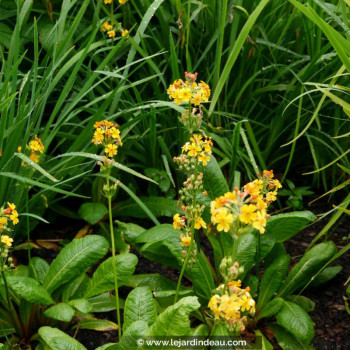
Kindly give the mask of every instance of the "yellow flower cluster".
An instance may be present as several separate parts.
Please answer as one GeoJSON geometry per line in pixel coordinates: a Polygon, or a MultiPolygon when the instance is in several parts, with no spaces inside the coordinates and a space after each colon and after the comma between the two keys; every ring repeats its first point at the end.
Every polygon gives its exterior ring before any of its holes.
{"type": "Polygon", "coordinates": [[[95,130],[94,135],[92,141],[95,145],[103,145],[105,148],[105,152],[110,158],[114,157],[117,153],[118,147],[123,145],[122,143],[118,124],[114,124],[114,123],[107,120],[103,120],[95,123],[94,126],[95,130]]]}
{"type": "Polygon", "coordinates": [[[209,302],[208,306],[214,314],[215,319],[227,326],[229,330],[235,332],[237,335],[244,330],[247,323],[247,315],[255,313],[255,302],[250,293],[250,289],[248,286],[244,289],[241,288],[241,280],[229,282],[227,285],[221,285],[217,288],[218,294],[213,295],[209,302]]]}
{"type": "Polygon", "coordinates": [[[273,170],[269,171],[264,171],[262,176],[258,173],[258,179],[245,185],[242,192],[235,188],[235,192],[229,192],[211,202],[211,220],[213,224],[217,225],[217,230],[227,232],[232,228],[236,228],[236,233],[243,231],[251,226],[258,230],[262,235],[265,231],[266,221],[268,217],[267,208],[276,198],[277,192],[282,186],[278,180],[274,179],[273,170]]]}
{"type": "Polygon", "coordinates": [[[6,209],[3,205],[0,209],[0,225],[1,243],[5,246],[3,247],[8,248],[12,246],[13,239],[7,235],[1,233],[8,231],[11,231],[9,227],[9,221],[12,221],[12,224],[15,225],[19,223],[18,214],[15,204],[11,203],[10,204],[8,201],[6,209]]]}
{"type": "Polygon", "coordinates": [[[117,30],[120,31],[122,37],[126,37],[124,36],[128,35],[128,30],[124,29],[122,29],[119,25],[119,29],[115,27],[111,24],[108,22],[104,22],[101,27],[101,31],[104,32],[106,32],[109,38],[113,38],[116,36],[116,32],[117,30]]]}
{"type": "Polygon", "coordinates": [[[196,83],[197,73],[189,73],[185,72],[185,76],[186,80],[184,81],[181,79],[175,80],[169,87],[167,91],[169,98],[179,105],[183,102],[191,103],[197,106],[204,102],[208,102],[211,93],[210,88],[205,82],[196,83]]]}
{"type": "Polygon", "coordinates": [[[204,140],[202,135],[195,134],[190,138],[190,142],[187,142],[182,148],[182,153],[187,153],[188,156],[198,159],[199,162],[203,164],[205,167],[210,160],[210,155],[212,152],[211,147],[212,149],[213,143],[210,137],[205,136],[204,140]]]}
{"type": "MultiPolygon", "coordinates": [[[[29,157],[31,160],[37,163],[38,163],[40,156],[39,152],[40,153],[43,153],[44,151],[44,146],[40,138],[36,137],[38,136],[36,134],[34,139],[30,141],[28,146],[31,152],[31,154],[29,157]]],[[[19,148],[19,151],[21,151],[21,148],[19,148]]]]}

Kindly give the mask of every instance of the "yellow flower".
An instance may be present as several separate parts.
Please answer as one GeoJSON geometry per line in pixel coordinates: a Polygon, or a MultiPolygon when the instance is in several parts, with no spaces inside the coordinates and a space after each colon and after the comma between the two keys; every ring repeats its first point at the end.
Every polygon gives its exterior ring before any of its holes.
{"type": "Polygon", "coordinates": [[[217,225],[217,230],[219,231],[223,231],[228,232],[230,228],[230,225],[233,221],[233,215],[229,213],[227,209],[221,209],[218,214],[215,215],[215,223],[219,225],[217,225]]]}
{"type": "Polygon", "coordinates": [[[128,30],[126,29],[124,29],[121,34],[122,37],[124,37],[128,35],[128,30]]]}
{"type": "Polygon", "coordinates": [[[8,206],[11,210],[11,211],[16,209],[16,205],[13,203],[7,202],[8,206]]]}
{"type": "Polygon", "coordinates": [[[114,127],[113,126],[110,130],[110,133],[113,139],[119,139],[120,137],[120,130],[114,127]]]}
{"type": "Polygon", "coordinates": [[[255,212],[257,208],[256,207],[255,205],[251,204],[247,205],[243,205],[241,209],[241,213],[242,213],[239,217],[240,221],[247,224],[248,224],[252,223],[250,222],[256,219],[257,215],[255,212]]]}
{"type": "Polygon", "coordinates": [[[181,237],[181,241],[180,245],[182,246],[189,247],[191,243],[191,237],[181,237]]]}
{"type": "Polygon", "coordinates": [[[245,295],[241,298],[240,302],[241,304],[241,311],[250,311],[248,310],[252,307],[251,302],[252,299],[248,297],[245,295]]]}
{"type": "Polygon", "coordinates": [[[257,229],[262,235],[265,232],[266,220],[265,214],[264,216],[262,212],[257,212],[257,215],[253,222],[252,226],[257,229]]]}
{"type": "Polygon", "coordinates": [[[111,4],[112,2],[112,0],[104,0],[104,3],[107,4],[111,4]]]}
{"type": "Polygon", "coordinates": [[[29,146],[32,151],[39,151],[41,153],[45,152],[44,151],[44,146],[40,138],[36,137],[38,136],[36,134],[34,140],[30,141],[29,146]]]}
{"type": "Polygon", "coordinates": [[[108,144],[106,148],[105,147],[105,152],[107,153],[109,157],[112,157],[117,154],[117,145],[113,144],[108,144]]]}
{"type": "Polygon", "coordinates": [[[12,245],[13,239],[11,238],[7,235],[2,235],[1,238],[1,242],[7,247],[11,247],[12,245]]]}
{"type": "Polygon", "coordinates": [[[273,181],[273,185],[274,185],[276,190],[282,188],[282,184],[278,181],[280,180],[278,180],[277,179],[273,181]]]}
{"type": "Polygon", "coordinates": [[[29,157],[30,159],[36,163],[38,163],[40,156],[40,155],[33,151],[29,157]]]}
{"type": "Polygon", "coordinates": [[[269,202],[275,201],[277,199],[276,194],[277,196],[277,192],[275,191],[271,191],[273,192],[268,192],[266,195],[266,200],[269,202]]]}
{"type": "Polygon", "coordinates": [[[14,225],[15,225],[19,222],[18,217],[18,212],[15,210],[13,210],[10,216],[10,221],[11,219],[14,225]]]}
{"type": "Polygon", "coordinates": [[[21,145],[20,147],[19,145],[17,149],[18,153],[21,153],[22,149],[21,145]]]}
{"type": "Polygon", "coordinates": [[[203,152],[201,153],[200,154],[198,158],[199,161],[202,162],[203,166],[206,166],[208,161],[210,161],[210,157],[203,152]]]}
{"type": "Polygon", "coordinates": [[[173,228],[176,229],[180,230],[182,226],[184,223],[184,219],[181,218],[179,214],[175,214],[173,217],[173,228]]]}
{"type": "Polygon", "coordinates": [[[188,155],[194,157],[196,157],[197,156],[200,151],[201,153],[201,148],[200,146],[195,144],[196,143],[191,143],[193,144],[188,145],[188,155]]]}
{"type": "Polygon", "coordinates": [[[0,220],[0,225],[2,226],[7,224],[7,218],[5,217],[1,217],[0,220]]]}
{"type": "Polygon", "coordinates": [[[120,5],[121,4],[125,4],[127,0],[119,0],[120,5]]]}
{"type": "Polygon", "coordinates": [[[202,228],[207,228],[207,226],[204,220],[200,217],[199,217],[195,219],[194,227],[198,230],[202,228]]]}
{"type": "Polygon", "coordinates": [[[116,36],[116,34],[114,30],[110,30],[107,32],[108,36],[108,37],[112,38],[116,36]]]}

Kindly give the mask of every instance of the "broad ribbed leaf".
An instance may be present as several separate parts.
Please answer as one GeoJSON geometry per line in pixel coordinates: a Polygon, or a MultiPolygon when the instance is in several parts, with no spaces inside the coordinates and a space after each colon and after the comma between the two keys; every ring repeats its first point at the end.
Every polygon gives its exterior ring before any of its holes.
{"type": "Polygon", "coordinates": [[[304,309],[307,313],[311,312],[314,308],[315,307],[315,303],[313,301],[306,297],[301,295],[290,295],[286,297],[286,300],[290,301],[298,305],[304,309]]]}
{"type": "Polygon", "coordinates": [[[131,291],[128,296],[125,303],[124,314],[124,320],[123,329],[125,330],[133,323],[140,320],[145,321],[149,326],[154,323],[157,317],[157,311],[156,304],[151,291],[149,287],[138,287],[131,291]]]}
{"type": "Polygon", "coordinates": [[[159,315],[155,323],[149,328],[145,334],[147,336],[184,336],[189,335],[191,331],[190,326],[189,314],[193,311],[197,310],[200,306],[197,297],[186,297],[181,299],[175,304],[169,307],[159,315]]]}
{"type": "Polygon", "coordinates": [[[247,274],[254,263],[256,258],[256,239],[255,235],[251,233],[248,233],[238,237],[235,241],[233,249],[232,257],[233,261],[239,262],[240,266],[244,266],[244,275],[247,274]]]}
{"type": "Polygon", "coordinates": [[[104,204],[100,203],[83,203],[79,209],[78,211],[78,215],[91,225],[93,225],[99,222],[108,212],[108,210],[104,204]]]}
{"type": "Polygon", "coordinates": [[[342,270],[342,266],[329,266],[331,267],[326,267],[321,273],[317,275],[313,281],[311,282],[310,287],[317,287],[327,282],[333,278],[342,270]]]}
{"type": "Polygon", "coordinates": [[[65,333],[56,328],[46,326],[40,328],[38,332],[47,345],[49,345],[52,349],[57,350],[87,350],[81,343],[76,340],[65,333]]]}
{"type": "Polygon", "coordinates": [[[296,338],[296,337],[287,331],[282,327],[276,324],[267,325],[273,330],[274,335],[282,349],[285,350],[315,350],[312,346],[305,343],[296,338]]]}
{"type": "Polygon", "coordinates": [[[83,313],[90,313],[88,312],[92,311],[92,306],[88,300],[86,299],[76,299],[69,301],[68,304],[73,307],[79,311],[83,313]]]}
{"type": "Polygon", "coordinates": [[[71,281],[63,286],[61,287],[63,288],[62,299],[63,302],[67,302],[72,299],[80,299],[85,293],[87,286],[89,282],[89,278],[86,274],[85,272],[79,276],[75,278],[71,281]]]}
{"type": "Polygon", "coordinates": [[[29,270],[30,276],[37,280],[38,282],[43,283],[44,280],[47,272],[49,268],[49,264],[43,259],[39,257],[32,257],[30,261],[29,266],[29,270]]]}
{"type": "Polygon", "coordinates": [[[111,321],[103,319],[90,318],[86,318],[82,320],[81,320],[79,329],[88,329],[98,331],[104,331],[102,332],[109,331],[114,331],[118,329],[118,325],[115,323],[111,321]]]}
{"type": "Polygon", "coordinates": [[[259,310],[264,304],[268,302],[279,289],[288,270],[290,262],[290,255],[281,255],[267,267],[262,277],[260,286],[259,297],[257,305],[257,310],[259,310]]]}
{"type": "Polygon", "coordinates": [[[298,305],[291,302],[285,301],[281,309],[276,317],[278,324],[282,326],[292,334],[299,340],[308,344],[310,343],[314,336],[314,328],[312,320],[308,314],[298,305]]]}
{"type": "Polygon", "coordinates": [[[195,261],[192,265],[191,269],[186,273],[190,276],[193,284],[193,288],[196,294],[206,298],[206,300],[210,298],[212,294],[212,290],[216,288],[213,275],[213,271],[212,271],[210,266],[203,253],[199,253],[201,254],[197,254],[195,261]]]}
{"type": "Polygon", "coordinates": [[[333,242],[329,241],[320,244],[314,247],[306,253],[302,259],[295,265],[284,282],[279,292],[278,296],[285,296],[292,293],[306,284],[310,281],[310,280],[324,265],[327,262],[336,254],[337,250],[336,246],[333,242]]]}
{"type": "Polygon", "coordinates": [[[207,199],[213,200],[218,197],[229,191],[229,187],[228,186],[225,178],[218,163],[213,155],[211,155],[210,160],[207,165],[202,167],[202,171],[204,175],[203,178],[203,185],[208,194],[207,199]]]}
{"type": "MultiPolygon", "coordinates": [[[[89,298],[88,300],[90,304],[91,306],[92,304],[92,312],[106,312],[117,309],[116,308],[116,301],[115,296],[107,292],[101,294],[94,297],[89,298]]],[[[124,308],[125,303],[124,299],[119,298],[119,306],[120,308],[124,308]]]]}
{"type": "MultiPolygon", "coordinates": [[[[114,290],[113,256],[101,263],[95,272],[90,280],[84,297],[87,298],[100,294],[104,292],[114,290]]],[[[125,280],[134,273],[136,266],[138,262],[136,255],[128,253],[126,253],[116,256],[116,270],[118,282],[119,287],[123,285],[125,280]]]]}
{"type": "Polygon", "coordinates": [[[33,278],[20,276],[8,276],[7,279],[8,284],[13,293],[30,302],[36,304],[49,305],[54,303],[48,291],[44,288],[35,280],[33,278]]]}
{"type": "Polygon", "coordinates": [[[102,258],[107,253],[108,247],[108,242],[102,236],[92,235],[79,239],[75,239],[65,247],[61,251],[51,265],[43,283],[43,286],[50,292],[56,290],[59,286],[72,280],[83,272],[87,271],[89,267],[102,258]]]}
{"type": "Polygon", "coordinates": [[[271,236],[277,242],[283,242],[289,239],[299,233],[305,226],[309,224],[316,219],[315,215],[309,211],[298,211],[300,212],[295,212],[275,215],[270,218],[267,223],[266,230],[265,234],[271,236]]]}
{"type": "Polygon", "coordinates": [[[259,313],[257,318],[259,321],[259,319],[271,317],[277,314],[280,310],[281,309],[284,302],[285,301],[281,298],[276,298],[268,302],[264,305],[263,306],[260,313],[259,313]]]}
{"type": "Polygon", "coordinates": [[[141,320],[133,323],[128,328],[123,335],[120,341],[116,346],[109,347],[106,349],[111,350],[119,350],[132,349],[136,349],[139,347],[137,343],[137,340],[141,338],[148,328],[148,324],[141,320]]]}
{"type": "Polygon", "coordinates": [[[262,350],[272,350],[274,349],[273,346],[266,338],[260,330],[256,330],[255,332],[256,336],[261,337],[262,339],[262,350]]]}
{"type": "Polygon", "coordinates": [[[153,291],[162,291],[175,290],[176,288],[176,283],[158,274],[142,274],[138,275],[134,275],[132,276],[127,280],[125,284],[126,286],[134,288],[144,286],[149,286],[149,288],[153,291]]]}
{"type": "Polygon", "coordinates": [[[58,304],[53,306],[46,310],[44,313],[45,316],[56,320],[66,322],[70,322],[72,319],[75,313],[74,309],[68,304],[64,303],[60,303],[58,304]]]}

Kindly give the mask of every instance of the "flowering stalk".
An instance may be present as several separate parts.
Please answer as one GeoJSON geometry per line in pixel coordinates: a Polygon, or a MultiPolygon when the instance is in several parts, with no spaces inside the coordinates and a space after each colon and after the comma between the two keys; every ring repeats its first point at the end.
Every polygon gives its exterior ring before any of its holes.
{"type": "Polygon", "coordinates": [[[114,232],[112,210],[112,199],[116,192],[117,188],[117,183],[110,185],[110,176],[114,161],[113,157],[117,154],[119,145],[122,146],[119,127],[118,125],[106,120],[103,121],[96,122],[94,126],[95,130],[92,142],[96,145],[102,145],[107,156],[104,156],[104,161],[99,163],[100,167],[100,171],[105,177],[106,183],[103,187],[103,191],[108,201],[108,206],[110,230],[113,266],[114,279],[116,299],[116,308],[119,340],[121,337],[121,324],[120,311],[117,276],[114,232]]]}
{"type": "MultiPolygon", "coordinates": [[[[210,158],[212,143],[211,139],[197,134],[194,134],[186,144],[182,148],[182,154],[178,157],[174,157],[174,162],[179,163],[179,169],[184,171],[188,177],[184,183],[184,187],[179,192],[180,200],[185,204],[181,206],[185,214],[181,218],[179,214],[175,214],[173,218],[173,227],[182,231],[180,235],[180,245],[188,250],[183,250],[184,261],[178,281],[175,297],[175,302],[177,301],[183,275],[191,256],[194,244],[194,239],[195,231],[207,227],[205,222],[202,218],[202,214],[204,210],[204,206],[197,204],[197,195],[200,193],[207,194],[204,190],[202,181],[203,177],[203,173],[199,172],[199,164],[206,166],[210,158]]],[[[197,251],[193,251],[194,257],[197,251]]]]}
{"type": "MultiPolygon", "coordinates": [[[[122,25],[119,23],[115,24],[114,21],[114,1],[112,0],[104,0],[104,4],[109,5],[110,5],[110,19],[111,23],[107,22],[109,21],[103,23],[101,27],[101,32],[106,32],[109,38],[113,38],[116,36],[116,32],[119,31],[120,32],[122,37],[126,36],[128,34],[128,30],[122,28],[122,25]]],[[[124,5],[127,1],[128,0],[119,0],[119,5],[124,5]]]]}

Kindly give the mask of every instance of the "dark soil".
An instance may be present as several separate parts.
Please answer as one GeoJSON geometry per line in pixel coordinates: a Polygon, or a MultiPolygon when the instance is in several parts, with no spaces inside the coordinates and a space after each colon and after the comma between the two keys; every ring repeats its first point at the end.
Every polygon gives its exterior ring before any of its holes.
{"type": "MultiPolygon", "coordinates": [[[[315,309],[310,313],[315,325],[315,337],[312,345],[318,350],[350,350],[350,315],[346,312],[344,304],[345,290],[344,282],[350,277],[349,254],[345,254],[334,263],[334,265],[342,265],[343,269],[336,278],[321,287],[308,289],[302,294],[315,302],[315,309]]],[[[324,226],[329,218],[318,221],[305,229],[285,244],[287,251],[293,258],[292,263],[297,263],[306,250],[308,245],[317,234],[324,226]]],[[[100,332],[89,330],[79,330],[76,335],[74,330],[68,332],[89,349],[94,349],[104,344],[117,341],[117,332],[100,332]]],[[[176,282],[178,281],[179,272],[155,262],[151,262],[132,249],[139,258],[139,262],[135,274],[158,273],[176,282]]],[[[66,226],[62,225],[59,229],[45,228],[45,234],[39,228],[37,238],[50,237],[54,239],[65,237],[69,241],[78,231],[83,226],[75,221],[73,225],[66,226]]],[[[350,218],[346,217],[340,223],[329,238],[335,242],[340,250],[349,242],[342,239],[350,234],[350,218]]],[[[32,249],[32,256],[40,256],[50,262],[57,256],[57,250],[43,249],[32,249]]],[[[327,211],[331,206],[327,203],[321,203],[308,208],[316,214],[320,214],[327,211]]],[[[27,251],[18,251],[13,255],[18,263],[27,264],[27,251]]],[[[100,313],[95,316],[116,322],[115,312],[100,313]]],[[[211,261],[213,257],[209,242],[205,240],[203,248],[211,261]]],[[[130,292],[130,288],[122,287],[119,293],[124,300],[130,292]]],[[[182,284],[190,286],[190,282],[184,279],[182,284]]],[[[274,349],[280,349],[277,344],[274,349]]]]}

